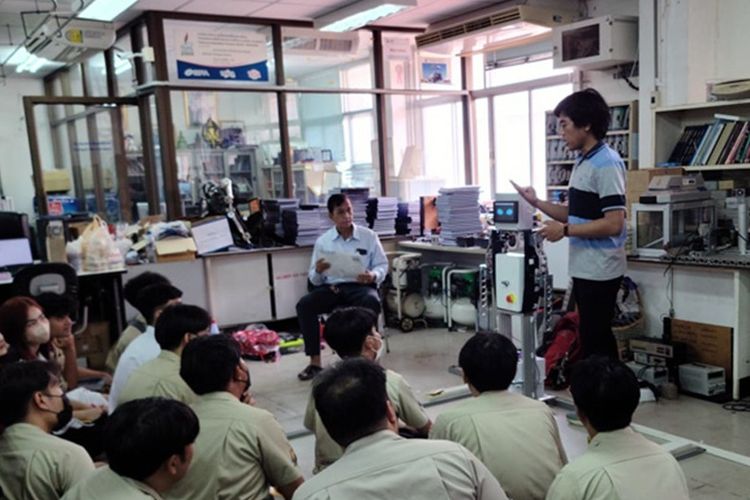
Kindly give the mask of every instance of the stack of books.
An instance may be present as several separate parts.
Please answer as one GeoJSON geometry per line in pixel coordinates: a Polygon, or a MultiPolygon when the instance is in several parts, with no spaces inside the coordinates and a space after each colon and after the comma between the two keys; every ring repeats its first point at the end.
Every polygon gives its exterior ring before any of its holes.
{"type": "Polygon", "coordinates": [[[395,227],[398,210],[398,200],[394,197],[378,197],[372,198],[368,201],[367,212],[367,219],[370,229],[373,229],[379,236],[391,236],[397,233],[395,227]]]}
{"type": "Polygon", "coordinates": [[[671,154],[668,161],[674,165],[705,166],[750,163],[750,121],[741,119],[740,116],[716,114],[713,123],[686,126],[682,133],[671,154]]]}
{"type": "Polygon", "coordinates": [[[457,237],[475,235],[481,231],[481,225],[479,215],[479,194],[480,188],[475,185],[455,188],[441,188],[436,202],[441,229],[439,239],[440,243],[446,245],[457,246],[457,237]]]}
{"type": "Polygon", "coordinates": [[[316,205],[301,205],[298,207],[284,209],[282,213],[282,222],[284,233],[284,243],[292,245],[305,246],[314,244],[318,237],[331,227],[331,223],[327,213],[327,208],[316,205]]]}
{"type": "Polygon", "coordinates": [[[419,215],[420,211],[420,202],[418,201],[404,202],[398,203],[398,210],[395,224],[396,234],[399,235],[406,235],[408,234],[419,235],[420,231],[420,219],[419,215]]]}
{"type": "Polygon", "coordinates": [[[340,192],[347,195],[352,204],[353,210],[354,223],[364,227],[368,227],[367,220],[367,207],[369,196],[369,188],[341,188],[340,192]]]}
{"type": "Polygon", "coordinates": [[[280,238],[284,239],[284,231],[282,225],[282,213],[284,209],[295,208],[299,206],[299,201],[296,199],[287,199],[282,198],[278,199],[265,199],[261,201],[264,220],[264,226],[267,234],[274,234],[280,238]]]}

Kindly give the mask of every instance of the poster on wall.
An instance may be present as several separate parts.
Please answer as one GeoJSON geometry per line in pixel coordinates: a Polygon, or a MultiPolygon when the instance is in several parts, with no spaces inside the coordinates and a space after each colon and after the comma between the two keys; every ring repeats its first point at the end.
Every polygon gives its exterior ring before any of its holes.
{"type": "Polygon", "coordinates": [[[164,29],[168,60],[170,80],[183,81],[201,81],[250,82],[265,83],[269,82],[268,55],[265,33],[257,32],[255,27],[217,23],[175,21],[165,20],[164,29]]]}
{"type": "Polygon", "coordinates": [[[423,58],[420,63],[421,67],[421,83],[442,84],[451,84],[450,65],[450,59],[436,58],[423,58]]]}

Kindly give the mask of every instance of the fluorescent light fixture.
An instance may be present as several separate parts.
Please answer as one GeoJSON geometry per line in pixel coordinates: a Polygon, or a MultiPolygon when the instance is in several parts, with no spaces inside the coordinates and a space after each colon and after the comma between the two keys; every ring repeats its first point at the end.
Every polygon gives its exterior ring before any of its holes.
{"type": "Polygon", "coordinates": [[[15,66],[15,71],[18,73],[28,72],[35,73],[45,65],[52,62],[44,58],[41,58],[33,54],[29,53],[25,47],[20,47],[9,60],[7,64],[15,66]]]}
{"type": "Polygon", "coordinates": [[[76,16],[80,18],[97,20],[110,22],[116,19],[122,13],[136,3],[138,0],[93,0],[76,16]]]}
{"type": "Polygon", "coordinates": [[[328,13],[315,19],[313,24],[315,29],[322,31],[340,32],[351,31],[378,20],[397,13],[409,8],[417,5],[417,0],[361,0],[341,8],[328,13]]]}

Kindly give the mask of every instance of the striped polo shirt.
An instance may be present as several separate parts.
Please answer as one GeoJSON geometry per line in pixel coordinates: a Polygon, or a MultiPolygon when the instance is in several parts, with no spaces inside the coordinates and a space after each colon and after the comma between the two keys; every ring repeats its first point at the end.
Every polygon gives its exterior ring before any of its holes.
{"type": "MultiPolygon", "coordinates": [[[[603,142],[599,142],[595,147],[577,159],[572,172],[569,184],[569,208],[568,223],[572,225],[584,223],[603,218],[606,211],[613,210],[626,210],[625,189],[626,166],[618,153],[603,142]]],[[[626,256],[624,247],[626,239],[626,227],[625,223],[619,236],[594,238],[582,237],[570,237],[569,254],[569,275],[572,277],[598,281],[604,281],[623,276],[626,270],[626,256]]]]}

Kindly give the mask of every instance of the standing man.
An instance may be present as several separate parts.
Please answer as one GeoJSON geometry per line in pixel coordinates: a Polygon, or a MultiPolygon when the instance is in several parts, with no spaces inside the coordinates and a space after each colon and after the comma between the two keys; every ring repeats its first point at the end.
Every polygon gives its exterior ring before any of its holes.
{"type": "Polygon", "coordinates": [[[320,337],[318,315],[331,312],[336,306],[361,306],[372,310],[376,315],[380,315],[381,307],[377,287],[384,279],[388,270],[388,262],[378,237],[372,230],[354,225],[352,205],[346,194],[334,194],[328,198],[327,205],[329,216],[335,225],[317,239],[315,243],[308,278],[315,288],[300,300],[296,306],[299,324],[304,338],[305,352],[310,358],[310,364],[297,376],[301,380],[310,380],[322,370],[320,351],[320,337]],[[341,257],[341,254],[358,257],[364,271],[355,276],[333,276],[330,259],[341,257]]]}
{"type": "Polygon", "coordinates": [[[570,241],[569,262],[569,273],[573,280],[573,294],[580,316],[580,335],[583,357],[600,354],[617,360],[617,346],[611,327],[617,295],[626,267],[625,243],[626,239],[625,210],[625,165],[618,153],[603,142],[610,122],[609,106],[594,88],[574,93],[562,100],[553,111],[558,120],[558,128],[568,148],[580,153],[573,169],[569,184],[569,207],[538,199],[533,187],[524,188],[512,183],[524,199],[553,219],[545,222],[540,234],[552,243],[568,236],[570,241]]]}

